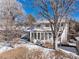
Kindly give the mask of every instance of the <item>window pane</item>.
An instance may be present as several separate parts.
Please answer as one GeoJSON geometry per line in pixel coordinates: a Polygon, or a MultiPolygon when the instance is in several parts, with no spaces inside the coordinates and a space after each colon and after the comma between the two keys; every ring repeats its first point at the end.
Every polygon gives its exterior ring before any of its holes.
{"type": "Polygon", "coordinates": [[[40,33],[38,33],[38,39],[40,39],[40,33]]]}
{"type": "Polygon", "coordinates": [[[45,40],[49,39],[47,37],[47,33],[45,33],[45,40]]]}
{"type": "Polygon", "coordinates": [[[44,40],[44,33],[41,33],[41,40],[44,40]]]}
{"type": "Polygon", "coordinates": [[[49,24],[45,24],[46,27],[49,27],[49,24]]]}
{"type": "Polygon", "coordinates": [[[36,40],[36,33],[34,33],[34,37],[36,40]]]}
{"type": "Polygon", "coordinates": [[[34,39],[34,34],[32,32],[32,39],[34,39]]]}
{"type": "Polygon", "coordinates": [[[52,33],[49,33],[49,39],[52,38],[52,33]]]}

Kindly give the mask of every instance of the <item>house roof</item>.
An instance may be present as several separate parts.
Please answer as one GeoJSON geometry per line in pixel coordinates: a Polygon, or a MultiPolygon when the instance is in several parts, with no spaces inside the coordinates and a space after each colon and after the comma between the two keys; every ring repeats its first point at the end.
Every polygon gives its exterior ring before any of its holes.
{"type": "MultiPolygon", "coordinates": [[[[44,24],[45,22],[45,24],[50,22],[47,20],[39,20],[33,24],[44,24]]],[[[52,22],[54,21],[52,20],[51,20],[52,22]]]]}
{"type": "Polygon", "coordinates": [[[33,26],[31,27],[30,27],[24,30],[24,31],[28,32],[32,32],[36,31],[41,32],[47,31],[51,31],[51,28],[50,27],[48,28],[41,27],[39,28],[33,26]]]}

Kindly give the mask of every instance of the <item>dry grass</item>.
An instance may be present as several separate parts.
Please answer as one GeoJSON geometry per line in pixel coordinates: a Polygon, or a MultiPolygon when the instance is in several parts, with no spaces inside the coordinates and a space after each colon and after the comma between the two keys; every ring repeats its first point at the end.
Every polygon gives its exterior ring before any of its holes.
{"type": "Polygon", "coordinates": [[[21,47],[19,48],[18,48],[5,52],[1,54],[0,55],[0,59],[26,59],[26,48],[22,47],[21,47]]]}
{"type": "Polygon", "coordinates": [[[68,54],[60,50],[59,51],[49,50],[49,49],[41,48],[41,47],[37,47],[37,48],[34,47],[34,48],[31,49],[31,47],[26,47],[26,48],[24,47],[17,48],[3,53],[4,53],[0,54],[0,59],[79,59],[79,58],[74,57],[72,54],[68,54]],[[74,57],[74,58],[73,58],[74,57]]]}
{"type": "Polygon", "coordinates": [[[30,50],[26,56],[28,57],[25,59],[43,59],[43,51],[39,50],[41,49],[35,49],[37,50],[34,49],[32,50],[30,50]]]}
{"type": "Polygon", "coordinates": [[[49,55],[51,59],[53,58],[53,55],[55,59],[68,59],[66,58],[71,59],[70,56],[65,53],[61,51],[51,51],[51,53],[50,51],[48,55],[49,55]]]}
{"type": "Polygon", "coordinates": [[[42,46],[46,48],[51,48],[49,49],[53,48],[53,44],[47,41],[45,41],[45,42],[42,46]]]}

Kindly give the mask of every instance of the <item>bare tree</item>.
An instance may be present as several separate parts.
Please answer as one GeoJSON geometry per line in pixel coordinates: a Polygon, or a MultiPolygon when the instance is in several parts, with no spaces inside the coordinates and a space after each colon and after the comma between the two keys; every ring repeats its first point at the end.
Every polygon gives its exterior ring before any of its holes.
{"type": "Polygon", "coordinates": [[[60,21],[63,17],[68,17],[66,16],[70,15],[71,12],[75,12],[74,11],[74,8],[76,11],[75,6],[73,9],[73,7],[76,2],[76,0],[35,0],[34,4],[35,2],[35,6],[38,6],[40,8],[39,12],[41,16],[47,19],[50,23],[51,30],[53,34],[53,42],[54,40],[53,45],[55,47],[53,47],[55,50],[57,45],[56,42],[58,35],[58,28],[59,30],[58,24],[58,20],[60,17],[60,21]],[[51,16],[49,10],[48,9],[48,5],[51,5],[52,11],[50,12],[53,12],[53,16],[51,16]],[[36,1],[37,1],[37,2],[36,3],[36,1]],[[51,19],[52,19],[52,20],[51,21],[51,19]],[[53,19],[53,22],[52,21],[53,19]],[[52,25],[53,24],[53,27],[52,25]],[[72,11],[72,10],[73,10],[73,11],[72,11]]]}
{"type": "Polygon", "coordinates": [[[15,22],[15,17],[16,19],[17,15],[22,15],[21,6],[22,5],[15,0],[0,0],[0,20],[4,20],[5,23],[3,23],[3,26],[7,27],[6,28],[4,36],[5,34],[5,40],[9,40],[7,41],[12,40],[14,34],[12,26],[13,26],[15,22]]]}
{"type": "Polygon", "coordinates": [[[28,23],[28,25],[32,26],[34,22],[36,22],[35,18],[30,14],[31,15],[28,15],[26,23],[27,21],[28,23]]]}

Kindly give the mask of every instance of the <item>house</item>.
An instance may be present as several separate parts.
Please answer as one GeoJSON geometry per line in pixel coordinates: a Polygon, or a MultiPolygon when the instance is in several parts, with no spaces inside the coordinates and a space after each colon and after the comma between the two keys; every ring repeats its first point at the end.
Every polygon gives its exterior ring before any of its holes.
{"type": "MultiPolygon", "coordinates": [[[[26,29],[27,33],[28,31],[30,36],[30,41],[33,42],[35,40],[50,40],[51,41],[52,40],[53,42],[53,35],[51,30],[50,23],[48,20],[40,20],[42,21],[38,21],[31,26],[31,27],[26,29]]],[[[64,24],[60,26],[62,27],[59,28],[59,32],[63,32],[63,31],[65,27],[65,21],[64,22],[62,19],[61,24],[64,24]]],[[[61,40],[64,41],[64,39],[61,40]]],[[[53,20],[52,21],[53,23],[53,20]]],[[[53,24],[52,25],[53,27],[53,24]]],[[[66,40],[65,39],[65,41],[66,41],[66,40]]]]}
{"type": "Polygon", "coordinates": [[[49,21],[45,20],[41,21],[37,21],[36,24],[35,22],[33,26],[30,26],[32,27],[27,29],[27,30],[30,34],[30,41],[33,42],[33,40],[50,40],[52,38],[52,34],[50,26],[49,21]]]}

